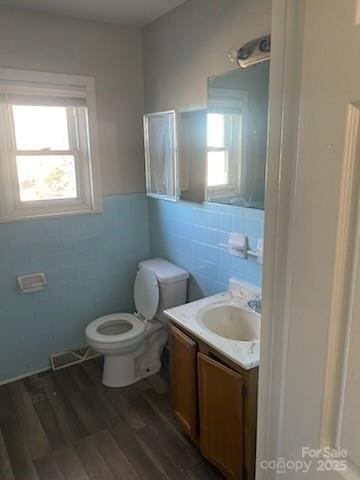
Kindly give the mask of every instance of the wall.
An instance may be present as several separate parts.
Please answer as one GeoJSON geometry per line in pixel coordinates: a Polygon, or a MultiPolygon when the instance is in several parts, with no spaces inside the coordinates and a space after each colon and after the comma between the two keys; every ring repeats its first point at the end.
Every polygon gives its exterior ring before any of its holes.
{"type": "MultiPolygon", "coordinates": [[[[221,74],[232,69],[226,53],[232,48],[238,48],[247,41],[270,32],[271,12],[271,0],[190,0],[143,29],[143,47],[145,90],[145,108],[146,112],[174,109],[204,108],[207,104],[207,81],[209,76],[221,74]]],[[[229,232],[234,231],[249,234],[252,247],[256,245],[256,239],[263,236],[263,211],[207,204],[199,205],[182,202],[175,204],[151,199],[149,208],[150,224],[150,250],[152,256],[162,256],[188,269],[192,275],[190,286],[190,300],[226,289],[229,277],[234,276],[257,285],[261,284],[261,267],[254,259],[242,260],[230,256],[219,244],[227,241],[229,232]]]]}
{"type": "MultiPolygon", "coordinates": [[[[132,286],[137,262],[152,255],[161,255],[188,269],[192,274],[190,297],[196,298],[225,288],[229,275],[235,275],[256,284],[260,282],[261,268],[252,260],[240,261],[229,256],[217,243],[225,240],[229,229],[248,232],[252,241],[262,234],[262,212],[226,207],[149,201],[151,241],[149,237],[148,202],[143,195],[117,195],[144,191],[142,138],[143,87],[141,41],[138,30],[55,16],[0,9],[0,67],[17,68],[95,76],[96,83],[101,167],[104,193],[113,197],[104,197],[104,214],[22,221],[0,225],[0,381],[48,366],[48,354],[83,343],[85,325],[98,316],[117,311],[132,311],[132,286]],[[15,291],[15,275],[43,270],[48,276],[49,286],[42,292],[20,296],[15,291]]],[[[225,51],[269,30],[270,6],[269,0],[191,0],[148,27],[143,32],[146,103],[146,110],[159,110],[173,107],[185,108],[206,103],[206,77],[230,69],[225,51]]]]}
{"type": "Polygon", "coordinates": [[[212,204],[194,204],[187,202],[174,203],[160,200],[150,199],[149,204],[150,228],[150,250],[151,256],[158,256],[168,259],[191,273],[189,293],[189,301],[227,290],[229,278],[235,277],[257,286],[261,286],[261,266],[254,258],[242,259],[229,255],[226,248],[220,246],[228,241],[230,232],[240,232],[248,235],[251,248],[256,248],[258,238],[263,238],[264,211],[212,204]]]}
{"type": "Polygon", "coordinates": [[[103,190],[105,195],[124,193],[144,192],[143,144],[142,135],[143,92],[142,53],[140,30],[38,13],[32,13],[0,8],[0,67],[5,67],[61,73],[88,75],[95,77],[98,118],[100,155],[103,190]]]}
{"type": "Polygon", "coordinates": [[[76,216],[16,222],[0,224],[0,381],[47,367],[50,353],[60,352],[69,347],[76,347],[84,343],[84,329],[89,322],[102,315],[122,311],[131,311],[133,291],[132,286],[138,261],[149,257],[149,246],[147,200],[143,194],[104,197],[104,214],[76,216]],[[49,283],[45,290],[32,294],[20,295],[16,292],[15,283],[16,275],[36,271],[45,271],[49,283]]]}
{"type": "Polygon", "coordinates": [[[142,129],[143,97],[142,51],[140,30],[44,14],[24,12],[0,8],[0,67],[28,69],[50,72],[87,75],[95,77],[99,133],[100,157],[103,190],[104,196],[104,214],[67,217],[0,224],[0,381],[47,367],[49,354],[84,344],[84,327],[98,316],[118,311],[132,311],[132,286],[137,262],[149,256],[147,201],[143,194],[133,195],[127,194],[144,191],[144,170],[142,129]],[[44,292],[19,297],[15,288],[15,275],[44,270],[50,283],[44,292]]]}
{"type": "Polygon", "coordinates": [[[184,109],[186,108],[205,107],[207,103],[207,81],[209,76],[229,71],[232,67],[226,53],[231,49],[240,47],[245,42],[270,32],[271,24],[271,0],[189,0],[174,10],[163,16],[143,29],[143,47],[145,90],[145,108],[147,112],[165,110],[172,108],[184,109]]]}

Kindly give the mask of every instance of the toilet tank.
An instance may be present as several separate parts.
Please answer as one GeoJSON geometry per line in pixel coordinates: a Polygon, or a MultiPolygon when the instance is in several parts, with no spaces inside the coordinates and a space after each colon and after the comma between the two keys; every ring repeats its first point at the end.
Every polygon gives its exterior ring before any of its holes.
{"type": "Polygon", "coordinates": [[[139,269],[143,268],[147,268],[153,271],[158,279],[160,294],[159,303],[159,307],[155,317],[162,322],[167,322],[167,317],[162,313],[166,309],[181,305],[186,303],[187,289],[187,283],[189,276],[188,272],[177,266],[161,258],[147,260],[139,263],[139,269]]]}

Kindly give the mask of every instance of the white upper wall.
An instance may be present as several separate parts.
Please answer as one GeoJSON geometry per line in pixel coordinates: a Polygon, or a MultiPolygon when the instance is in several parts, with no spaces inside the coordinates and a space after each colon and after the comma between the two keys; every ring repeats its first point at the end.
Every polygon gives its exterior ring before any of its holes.
{"type": "Polygon", "coordinates": [[[271,0],[188,0],[188,1],[144,28],[143,29],[143,44],[145,91],[145,110],[149,112],[177,108],[181,109],[203,107],[207,105],[207,80],[209,76],[219,74],[235,68],[227,57],[227,52],[233,48],[238,48],[246,42],[262,35],[270,33],[271,23],[271,0]]]}
{"type": "Polygon", "coordinates": [[[97,103],[101,172],[104,195],[144,191],[144,164],[142,126],[143,102],[143,82],[141,37],[140,30],[135,28],[128,28],[52,15],[4,9],[0,9],[0,67],[4,67],[60,73],[88,75],[95,77],[97,103]]]}
{"type": "Polygon", "coordinates": [[[77,74],[94,76],[96,84],[101,170],[104,195],[144,191],[144,168],[142,118],[144,106],[143,86],[145,77],[146,111],[156,111],[172,108],[189,108],[207,105],[207,77],[234,69],[226,56],[230,48],[238,47],[246,41],[270,32],[271,0],[189,0],[183,4],[146,27],[142,31],[143,53],[140,29],[129,28],[47,14],[0,8],[0,67],[17,68],[59,73],[77,74]],[[144,55],[144,76],[142,55],[144,55]]]}
{"type": "Polygon", "coordinates": [[[142,26],[150,22],[187,0],[183,0],[100,0],[0,0],[0,6],[37,11],[55,14],[66,15],[78,18],[107,22],[122,25],[142,26]]]}

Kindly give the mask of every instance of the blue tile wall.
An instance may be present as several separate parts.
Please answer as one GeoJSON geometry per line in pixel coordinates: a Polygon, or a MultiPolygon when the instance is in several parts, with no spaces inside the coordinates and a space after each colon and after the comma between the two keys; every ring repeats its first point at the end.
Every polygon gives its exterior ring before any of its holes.
{"type": "Polygon", "coordinates": [[[104,213],[100,214],[42,219],[0,224],[0,382],[48,366],[48,358],[51,353],[60,352],[69,347],[76,347],[84,343],[84,327],[98,316],[118,311],[132,311],[133,283],[138,261],[149,257],[149,233],[147,199],[144,195],[122,195],[104,198],[104,213]],[[15,275],[37,271],[45,272],[49,283],[45,291],[24,295],[17,294],[15,287],[15,275]]]}
{"type": "Polygon", "coordinates": [[[100,214],[42,219],[0,224],[0,382],[43,368],[48,367],[48,355],[84,344],[84,329],[89,322],[99,316],[119,311],[133,311],[133,284],[137,263],[143,259],[158,256],[165,258],[188,270],[191,275],[189,294],[191,300],[227,289],[229,277],[236,277],[258,286],[261,284],[261,267],[254,259],[244,260],[231,256],[219,244],[227,242],[230,232],[245,232],[249,237],[251,246],[255,247],[258,238],[263,238],[263,211],[208,204],[175,203],[152,199],[148,201],[143,194],[104,197],[104,213],[100,214]],[[46,272],[49,286],[43,291],[26,295],[18,295],[15,286],[15,276],[36,271],[46,272]]]}
{"type": "Polygon", "coordinates": [[[259,210],[212,204],[193,204],[186,202],[175,203],[154,199],[149,199],[150,253],[153,257],[157,256],[165,258],[184,268],[190,272],[189,299],[193,300],[227,290],[229,278],[234,277],[260,287],[262,268],[253,257],[246,260],[229,255],[226,249],[220,246],[228,241],[230,232],[244,233],[249,236],[250,248],[256,248],[258,238],[263,238],[264,212],[259,210]]]}

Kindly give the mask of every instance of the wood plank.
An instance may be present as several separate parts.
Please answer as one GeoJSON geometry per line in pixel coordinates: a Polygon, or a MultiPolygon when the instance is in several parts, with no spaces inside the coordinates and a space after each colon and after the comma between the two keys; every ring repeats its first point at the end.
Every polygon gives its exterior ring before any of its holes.
{"type": "Polygon", "coordinates": [[[47,456],[36,460],[35,463],[39,476],[40,480],[65,480],[63,475],[58,466],[51,456],[47,456]]]}
{"type": "Polygon", "coordinates": [[[31,459],[37,459],[50,453],[51,449],[49,442],[39,418],[32,402],[30,396],[25,387],[23,381],[17,381],[8,385],[10,394],[15,406],[15,412],[20,428],[21,439],[19,439],[27,449],[31,459]]]}
{"type": "Polygon", "coordinates": [[[145,453],[141,445],[134,436],[134,431],[124,422],[122,422],[111,429],[111,433],[120,448],[123,452],[135,471],[142,480],[163,480],[166,478],[149,457],[145,453]]]}
{"type": "Polygon", "coordinates": [[[89,398],[89,402],[93,408],[96,408],[102,421],[107,428],[109,428],[115,425],[121,421],[122,416],[118,412],[120,408],[119,406],[116,410],[113,405],[104,394],[102,387],[97,387],[91,391],[91,395],[89,398]]]}
{"type": "Polygon", "coordinates": [[[187,436],[183,434],[173,416],[171,410],[169,402],[162,396],[153,391],[142,392],[143,398],[147,401],[156,414],[166,425],[165,427],[163,423],[159,425],[161,429],[165,429],[170,434],[174,436],[178,445],[177,447],[177,451],[186,452],[186,456],[190,459],[188,465],[194,465],[203,460],[200,454],[199,449],[195,443],[189,440],[187,436]]]}
{"type": "Polygon", "coordinates": [[[59,427],[66,442],[72,442],[83,438],[87,433],[71,405],[69,400],[65,394],[60,390],[55,382],[52,374],[44,376],[40,376],[40,380],[45,393],[56,415],[59,427]]]}
{"type": "MultiPolygon", "coordinates": [[[[189,479],[183,467],[178,460],[179,460],[179,456],[175,457],[168,451],[169,444],[162,441],[158,436],[156,431],[149,426],[133,433],[144,451],[156,466],[159,471],[168,479],[187,480],[189,479]]],[[[179,451],[181,457],[181,450],[180,452],[179,451]]]]}
{"type": "Polygon", "coordinates": [[[81,367],[81,365],[75,365],[68,368],[67,371],[77,385],[79,389],[83,391],[87,391],[92,388],[94,387],[94,383],[89,377],[86,373],[81,367]]]}
{"type": "Polygon", "coordinates": [[[87,361],[81,364],[81,368],[88,376],[95,385],[97,385],[101,384],[102,376],[102,362],[99,362],[100,356],[99,359],[95,359],[90,361],[87,361]]]}
{"type": "Polygon", "coordinates": [[[101,431],[96,436],[96,443],[98,450],[102,456],[117,480],[137,480],[140,478],[135,471],[131,464],[127,459],[124,453],[120,449],[118,445],[112,436],[108,431],[101,431]]]}
{"type": "Polygon", "coordinates": [[[12,467],[14,475],[16,480],[39,480],[38,474],[34,464],[33,463],[27,447],[27,437],[23,435],[23,431],[18,418],[15,414],[0,421],[4,440],[12,467]]]}
{"type": "Polygon", "coordinates": [[[97,448],[95,435],[91,435],[75,443],[75,448],[81,461],[83,467],[86,472],[91,479],[108,480],[116,480],[112,473],[109,467],[98,450],[97,448]]]}
{"type": "Polygon", "coordinates": [[[169,362],[166,366],[164,363],[157,375],[161,377],[169,386],[170,382],[170,378],[169,364],[169,362]]]}
{"type": "Polygon", "coordinates": [[[60,372],[56,372],[54,376],[57,387],[67,399],[72,407],[81,423],[89,435],[103,429],[105,425],[100,418],[97,410],[93,409],[85,392],[81,391],[65,369],[60,372]]]}
{"type": "Polygon", "coordinates": [[[7,417],[11,416],[13,413],[14,406],[12,402],[10,394],[7,385],[4,385],[0,386],[0,420],[7,417]]]}
{"type": "Polygon", "coordinates": [[[45,392],[40,378],[35,375],[24,380],[24,384],[29,394],[35,410],[41,423],[51,448],[55,449],[65,444],[64,436],[60,428],[56,414],[45,392]]]}
{"type": "Polygon", "coordinates": [[[83,364],[70,367],[67,371],[80,390],[87,392],[87,399],[90,406],[93,410],[95,410],[105,426],[109,427],[117,423],[121,417],[116,410],[108,400],[105,395],[107,388],[102,385],[101,381],[101,377],[98,373],[99,369],[99,364],[93,360],[82,363],[83,364]]]}
{"type": "Polygon", "coordinates": [[[134,385],[134,386],[137,391],[139,391],[139,392],[152,390],[152,388],[150,384],[144,379],[139,381],[134,385]]]}
{"type": "Polygon", "coordinates": [[[132,429],[137,430],[145,427],[145,423],[141,416],[139,411],[135,407],[135,406],[127,401],[122,394],[122,389],[110,389],[104,387],[103,391],[105,396],[107,400],[113,407],[117,413],[132,429]]]}
{"type": "Polygon", "coordinates": [[[224,476],[208,463],[204,461],[186,470],[188,476],[190,480],[223,480],[224,476]]]}
{"type": "Polygon", "coordinates": [[[95,388],[91,389],[92,395],[90,398],[96,406],[99,413],[105,425],[109,428],[115,424],[121,419],[125,421],[132,428],[136,429],[143,428],[145,425],[137,411],[123,399],[120,393],[120,389],[114,389],[106,387],[102,384],[101,379],[102,376],[99,367],[99,362],[90,361],[82,363],[81,367],[83,371],[91,380],[95,388]]]}
{"type": "Polygon", "coordinates": [[[154,375],[146,378],[146,380],[155,391],[156,392],[160,394],[165,394],[169,392],[169,385],[163,378],[158,375],[154,375]]]}
{"type": "Polygon", "coordinates": [[[7,387],[11,401],[12,408],[18,409],[24,407],[25,405],[25,400],[26,390],[24,387],[22,379],[17,381],[14,381],[8,384],[7,383],[7,387]]]}
{"type": "Polygon", "coordinates": [[[191,443],[187,440],[176,434],[174,429],[165,421],[157,413],[145,399],[136,391],[132,389],[121,392],[127,399],[140,413],[146,424],[149,428],[149,435],[152,431],[160,443],[167,446],[166,447],[167,454],[177,463],[183,468],[191,466],[195,464],[199,461],[199,455],[191,443]]]}
{"type": "Polygon", "coordinates": [[[158,416],[169,425],[177,436],[182,439],[186,439],[182,433],[179,428],[177,423],[173,417],[169,401],[167,397],[158,394],[152,390],[150,390],[141,392],[141,395],[144,399],[151,407],[158,416]]]}
{"type": "Polygon", "coordinates": [[[82,465],[77,453],[72,445],[65,445],[67,446],[61,447],[54,452],[53,457],[66,480],[90,480],[82,465]]]}
{"type": "Polygon", "coordinates": [[[0,479],[3,480],[14,480],[14,475],[8,453],[5,443],[3,435],[1,429],[0,432],[0,479]]]}
{"type": "MultiPolygon", "coordinates": [[[[168,385],[163,377],[157,376],[122,389],[109,389],[101,384],[101,363],[97,359],[59,372],[48,372],[0,387],[0,480],[174,480],[205,479],[206,461],[202,459],[197,448],[181,433],[172,417],[169,402],[168,385]]],[[[210,469],[209,480],[220,478],[213,476],[210,469]]]]}

